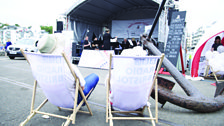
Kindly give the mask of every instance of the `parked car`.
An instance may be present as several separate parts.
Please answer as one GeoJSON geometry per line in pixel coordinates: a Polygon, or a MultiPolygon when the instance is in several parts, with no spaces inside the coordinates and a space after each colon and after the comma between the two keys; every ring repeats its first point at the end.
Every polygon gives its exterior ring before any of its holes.
{"type": "Polygon", "coordinates": [[[30,38],[26,38],[18,40],[15,44],[8,46],[6,52],[7,52],[7,56],[11,59],[14,59],[16,57],[23,57],[22,53],[21,53],[20,49],[23,49],[24,51],[33,52],[37,52],[38,50],[36,46],[35,45],[37,41],[36,39],[30,38]]]}

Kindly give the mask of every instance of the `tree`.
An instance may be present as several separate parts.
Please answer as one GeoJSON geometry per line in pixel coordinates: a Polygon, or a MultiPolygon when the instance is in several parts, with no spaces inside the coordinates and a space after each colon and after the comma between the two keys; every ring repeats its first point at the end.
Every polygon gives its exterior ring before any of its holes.
{"type": "Polygon", "coordinates": [[[9,26],[9,24],[7,24],[0,23],[1,24],[0,27],[1,28],[3,28],[5,26],[9,26]]]}
{"type": "Polygon", "coordinates": [[[19,24],[15,24],[16,27],[20,27],[20,25],[19,24]]]}
{"type": "Polygon", "coordinates": [[[50,34],[54,33],[53,32],[53,26],[40,26],[41,30],[44,30],[50,34]]]}

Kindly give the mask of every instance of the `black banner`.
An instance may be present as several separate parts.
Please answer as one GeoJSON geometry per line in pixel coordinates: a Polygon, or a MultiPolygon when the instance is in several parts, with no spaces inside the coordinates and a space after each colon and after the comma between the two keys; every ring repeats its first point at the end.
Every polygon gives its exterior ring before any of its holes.
{"type": "Polygon", "coordinates": [[[185,23],[186,11],[182,11],[180,12],[173,12],[172,14],[171,23],[169,29],[168,40],[166,45],[165,54],[166,58],[168,58],[173,65],[176,66],[179,53],[181,41],[182,41],[182,37],[184,33],[185,23]]]}

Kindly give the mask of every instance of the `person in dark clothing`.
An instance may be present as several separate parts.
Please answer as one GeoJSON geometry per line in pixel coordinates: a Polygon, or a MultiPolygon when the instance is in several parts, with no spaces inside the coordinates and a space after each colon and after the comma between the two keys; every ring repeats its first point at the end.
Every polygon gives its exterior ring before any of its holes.
{"type": "Polygon", "coordinates": [[[92,49],[97,50],[99,50],[99,45],[94,43],[97,43],[98,40],[96,36],[92,42],[92,49]]]}
{"type": "Polygon", "coordinates": [[[86,36],[84,42],[84,49],[90,49],[90,42],[88,40],[88,36],[86,36]]]}
{"type": "MultiPolygon", "coordinates": [[[[103,36],[103,46],[102,46],[104,50],[110,50],[111,46],[110,43],[110,39],[113,39],[110,34],[110,30],[108,29],[107,29],[105,34],[103,36]]],[[[114,36],[114,38],[115,38],[115,37],[114,36]]]]}
{"type": "Polygon", "coordinates": [[[137,41],[137,46],[142,46],[142,42],[138,40],[137,41]]]}
{"type": "Polygon", "coordinates": [[[211,51],[217,51],[218,46],[223,45],[221,44],[221,40],[220,36],[216,36],[214,43],[212,46],[211,51]]]}
{"type": "Polygon", "coordinates": [[[137,46],[137,41],[136,43],[135,38],[132,38],[133,47],[137,46]]]}
{"type": "Polygon", "coordinates": [[[8,41],[7,41],[5,46],[5,50],[7,50],[7,48],[9,45],[13,45],[12,44],[10,40],[9,38],[8,41]]]}
{"type": "Polygon", "coordinates": [[[130,48],[130,44],[127,39],[128,38],[124,38],[124,41],[122,41],[122,49],[126,49],[130,48]]]}

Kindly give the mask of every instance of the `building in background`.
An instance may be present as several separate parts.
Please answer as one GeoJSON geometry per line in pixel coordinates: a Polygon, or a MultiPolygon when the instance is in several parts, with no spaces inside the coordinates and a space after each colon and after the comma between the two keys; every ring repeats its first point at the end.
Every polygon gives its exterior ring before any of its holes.
{"type": "Polygon", "coordinates": [[[186,39],[187,47],[190,48],[192,43],[192,41],[191,34],[188,33],[186,37],[186,39]]]}
{"type": "Polygon", "coordinates": [[[1,44],[5,44],[9,39],[12,43],[13,44],[17,41],[23,38],[29,38],[33,37],[38,39],[42,37],[44,34],[48,34],[49,33],[45,31],[40,29],[40,26],[39,28],[37,27],[32,27],[28,28],[24,27],[10,26],[5,26],[1,29],[0,30],[0,42],[1,44]]]}
{"type": "Polygon", "coordinates": [[[195,47],[199,41],[201,37],[202,37],[205,32],[205,28],[202,26],[198,28],[196,32],[192,33],[192,41],[191,48],[195,47]]]}
{"type": "Polygon", "coordinates": [[[192,34],[188,33],[187,34],[186,39],[187,49],[189,52],[192,48],[192,34]]]}

